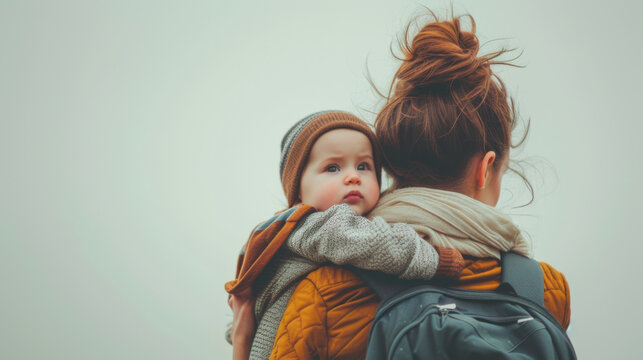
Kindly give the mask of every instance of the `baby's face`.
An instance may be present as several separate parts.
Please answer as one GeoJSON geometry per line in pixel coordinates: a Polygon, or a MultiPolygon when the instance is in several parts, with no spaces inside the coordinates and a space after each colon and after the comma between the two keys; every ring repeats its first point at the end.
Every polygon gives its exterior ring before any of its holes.
{"type": "Polygon", "coordinates": [[[303,172],[300,187],[301,191],[300,196],[302,203],[313,206],[319,211],[323,211],[336,204],[347,203],[359,215],[363,215],[372,209],[379,199],[380,190],[375,171],[372,147],[368,137],[359,131],[347,129],[335,129],[324,134],[313,144],[307,165],[303,172]]]}

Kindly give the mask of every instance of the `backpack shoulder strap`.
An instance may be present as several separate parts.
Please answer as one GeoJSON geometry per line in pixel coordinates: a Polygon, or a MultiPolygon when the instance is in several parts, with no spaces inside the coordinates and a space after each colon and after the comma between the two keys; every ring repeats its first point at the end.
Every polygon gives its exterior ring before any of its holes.
{"type": "Polygon", "coordinates": [[[502,261],[502,282],[500,289],[507,289],[511,290],[517,295],[528,299],[544,307],[544,281],[542,269],[537,261],[511,252],[501,253],[502,261]]]}
{"type": "MultiPolygon", "coordinates": [[[[502,264],[502,277],[501,284],[498,290],[502,292],[511,293],[528,299],[544,307],[544,281],[542,269],[537,261],[511,252],[503,253],[501,258],[502,264]]],[[[363,280],[379,297],[382,303],[397,294],[405,290],[424,284],[429,283],[427,281],[417,280],[401,280],[395,276],[376,271],[365,270],[348,265],[347,268],[363,280]]]]}

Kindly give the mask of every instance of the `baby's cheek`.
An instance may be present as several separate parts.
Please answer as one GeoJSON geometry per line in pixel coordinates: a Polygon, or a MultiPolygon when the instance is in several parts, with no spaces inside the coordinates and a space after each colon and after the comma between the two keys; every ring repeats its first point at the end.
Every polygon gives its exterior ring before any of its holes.
{"type": "Polygon", "coordinates": [[[367,210],[369,211],[373,208],[378,201],[380,196],[380,187],[376,180],[374,182],[370,183],[367,189],[367,203],[370,208],[367,210]]]}
{"type": "Polygon", "coordinates": [[[319,188],[318,198],[318,202],[319,202],[321,206],[316,208],[320,211],[323,211],[327,209],[336,204],[340,203],[342,199],[341,198],[340,190],[339,186],[335,185],[328,184],[319,188]]]}

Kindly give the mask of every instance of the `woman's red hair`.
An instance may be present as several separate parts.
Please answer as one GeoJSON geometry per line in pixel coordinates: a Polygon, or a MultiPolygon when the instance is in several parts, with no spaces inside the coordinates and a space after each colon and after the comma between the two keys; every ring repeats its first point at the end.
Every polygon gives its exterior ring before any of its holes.
{"type": "Polygon", "coordinates": [[[387,102],[376,118],[375,129],[385,159],[384,168],[395,180],[395,187],[424,186],[448,188],[456,185],[462,178],[465,168],[474,155],[495,151],[498,159],[503,159],[511,146],[511,134],[516,122],[516,113],[512,99],[508,96],[504,83],[491,71],[491,65],[499,64],[512,65],[509,61],[496,60],[508,50],[502,50],[486,55],[478,55],[479,47],[474,20],[470,15],[471,31],[464,31],[461,27],[461,16],[448,21],[438,21],[434,14],[435,21],[423,26],[409,44],[408,35],[411,24],[407,26],[405,39],[402,43],[402,62],[392,82],[387,102]]]}

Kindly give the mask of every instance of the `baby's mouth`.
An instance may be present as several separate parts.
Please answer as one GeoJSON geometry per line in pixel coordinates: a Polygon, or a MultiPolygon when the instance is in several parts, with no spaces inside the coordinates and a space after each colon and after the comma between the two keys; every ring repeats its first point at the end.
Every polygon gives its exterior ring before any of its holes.
{"type": "Polygon", "coordinates": [[[363,197],[363,195],[358,191],[351,191],[343,198],[344,202],[351,203],[356,202],[362,199],[363,197]]]}

